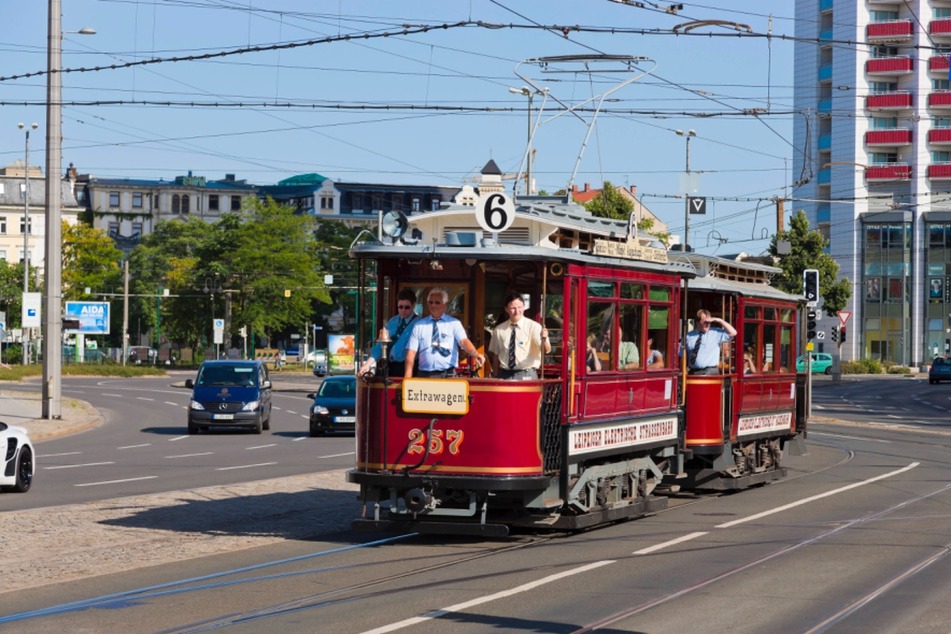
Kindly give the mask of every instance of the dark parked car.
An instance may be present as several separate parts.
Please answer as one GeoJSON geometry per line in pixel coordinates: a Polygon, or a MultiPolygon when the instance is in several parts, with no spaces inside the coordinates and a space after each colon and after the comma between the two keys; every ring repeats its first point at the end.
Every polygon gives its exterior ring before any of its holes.
{"type": "Polygon", "coordinates": [[[333,376],[325,378],[317,392],[307,395],[314,400],[310,410],[310,436],[315,437],[331,431],[346,431],[351,432],[355,430],[356,414],[356,377],[352,375],[345,376],[333,376]]]}
{"type": "Polygon", "coordinates": [[[260,361],[206,361],[201,364],[195,380],[189,379],[185,382],[186,387],[194,389],[188,412],[188,434],[194,434],[212,427],[249,427],[256,435],[270,428],[271,404],[271,383],[266,366],[260,361]]]}
{"type": "Polygon", "coordinates": [[[929,384],[937,384],[944,380],[951,380],[951,360],[943,357],[936,357],[932,360],[929,372],[929,384]]]}

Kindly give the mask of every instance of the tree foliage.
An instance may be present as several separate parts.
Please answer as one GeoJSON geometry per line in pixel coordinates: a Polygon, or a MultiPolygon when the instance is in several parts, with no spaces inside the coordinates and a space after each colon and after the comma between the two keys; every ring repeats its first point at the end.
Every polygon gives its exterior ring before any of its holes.
{"type": "Polygon", "coordinates": [[[776,258],[783,273],[773,279],[773,284],[784,291],[795,294],[803,294],[803,271],[807,269],[815,269],[819,271],[819,283],[823,309],[828,316],[835,316],[837,312],[845,308],[851,299],[851,285],[848,279],[838,279],[839,264],[824,251],[828,243],[818,230],[810,230],[808,220],[804,211],[800,210],[790,218],[790,229],[780,231],[772,238],[769,249],[769,254],[776,258]],[[777,244],[782,241],[791,242],[791,252],[780,256],[777,244]]]}
{"type": "Polygon", "coordinates": [[[621,194],[613,184],[609,181],[605,181],[600,193],[590,201],[584,204],[584,207],[596,217],[610,218],[627,221],[633,209],[633,204],[631,200],[621,194]]]}
{"type": "Polygon", "coordinates": [[[70,225],[64,221],[62,231],[62,290],[64,300],[78,300],[86,297],[87,287],[94,294],[110,290],[121,282],[122,274],[121,267],[122,252],[116,246],[112,239],[103,231],[84,224],[70,225]]]}

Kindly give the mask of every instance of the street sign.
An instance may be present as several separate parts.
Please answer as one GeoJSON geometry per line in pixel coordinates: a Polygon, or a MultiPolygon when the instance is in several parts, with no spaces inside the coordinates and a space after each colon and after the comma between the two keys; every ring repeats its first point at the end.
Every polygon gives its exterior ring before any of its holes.
{"type": "Polygon", "coordinates": [[[851,311],[838,311],[837,314],[839,318],[842,325],[845,326],[847,323],[851,315],[851,311]]]}
{"type": "Polygon", "coordinates": [[[213,321],[213,343],[217,344],[221,344],[224,342],[223,338],[224,324],[224,320],[216,318],[213,321]]]}
{"type": "Polygon", "coordinates": [[[825,332],[820,330],[821,331],[817,331],[816,337],[820,340],[824,340],[825,338],[825,332]]]}
{"type": "Polygon", "coordinates": [[[814,344],[812,341],[808,341],[805,347],[806,351],[813,351],[814,349],[814,344]]]}
{"type": "Polygon", "coordinates": [[[42,324],[41,314],[42,294],[38,292],[23,292],[21,323],[23,328],[40,328],[42,324]]]}
{"type": "Polygon", "coordinates": [[[707,200],[706,197],[688,197],[687,199],[688,213],[693,214],[706,214],[706,204],[707,200]]]}

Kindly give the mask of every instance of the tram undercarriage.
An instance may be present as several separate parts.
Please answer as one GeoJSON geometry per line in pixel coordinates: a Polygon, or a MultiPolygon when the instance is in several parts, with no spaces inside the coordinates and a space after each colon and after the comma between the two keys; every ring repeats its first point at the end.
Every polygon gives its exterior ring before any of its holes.
{"type": "Polygon", "coordinates": [[[731,491],[739,490],[781,479],[787,475],[787,470],[780,464],[787,439],[774,437],[739,442],[735,444],[728,442],[721,447],[706,453],[696,451],[686,460],[683,473],[665,478],[665,484],[682,490],[731,491]]]}

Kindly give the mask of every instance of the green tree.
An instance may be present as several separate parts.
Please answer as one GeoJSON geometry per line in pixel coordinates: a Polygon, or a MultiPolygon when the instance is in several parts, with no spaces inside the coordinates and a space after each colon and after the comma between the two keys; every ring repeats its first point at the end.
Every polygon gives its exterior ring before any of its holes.
{"type": "Polygon", "coordinates": [[[631,200],[620,194],[610,181],[605,181],[600,194],[590,201],[582,205],[596,217],[611,218],[621,220],[627,220],[633,210],[633,204],[631,200]]]}
{"type": "Polygon", "coordinates": [[[770,255],[777,258],[783,273],[773,278],[773,284],[784,291],[795,294],[803,294],[803,271],[807,269],[815,269],[819,271],[819,283],[823,309],[828,316],[835,316],[837,312],[845,308],[851,299],[851,285],[848,279],[837,279],[839,266],[831,256],[824,252],[828,242],[818,230],[810,230],[808,220],[804,211],[800,210],[790,218],[790,229],[780,231],[772,238],[769,250],[770,255]],[[791,245],[791,253],[779,255],[777,243],[787,240],[791,245]]]}
{"type": "Polygon", "coordinates": [[[121,283],[122,273],[121,269],[122,253],[105,232],[85,224],[70,225],[64,221],[62,231],[62,290],[64,300],[77,300],[86,296],[85,289],[90,288],[92,293],[97,293],[110,291],[121,283]]]}

